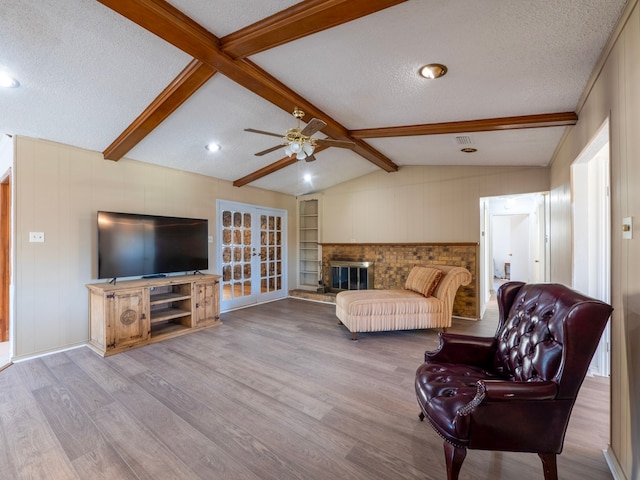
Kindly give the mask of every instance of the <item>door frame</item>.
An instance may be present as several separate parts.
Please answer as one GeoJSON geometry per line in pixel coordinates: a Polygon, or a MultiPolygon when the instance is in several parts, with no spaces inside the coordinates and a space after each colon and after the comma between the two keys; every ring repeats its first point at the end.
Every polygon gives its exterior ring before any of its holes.
{"type": "MultiPolygon", "coordinates": [[[[572,287],[584,293],[607,303],[611,303],[611,216],[610,161],[611,157],[610,142],[610,125],[607,119],[582,151],[571,164],[572,226],[572,287]]],[[[607,323],[590,367],[590,374],[609,376],[611,371],[610,358],[610,323],[607,323]]]]}
{"type": "Polygon", "coordinates": [[[10,254],[11,240],[11,168],[0,178],[0,342],[10,341],[10,294],[11,272],[11,258],[10,254]]]}

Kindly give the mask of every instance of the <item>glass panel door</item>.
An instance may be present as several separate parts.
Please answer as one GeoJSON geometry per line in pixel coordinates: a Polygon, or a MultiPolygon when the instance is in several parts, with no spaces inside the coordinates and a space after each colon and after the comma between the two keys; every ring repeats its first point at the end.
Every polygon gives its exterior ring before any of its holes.
{"type": "Polygon", "coordinates": [[[268,300],[279,297],[283,291],[283,257],[282,253],[283,249],[283,216],[265,213],[260,213],[260,251],[258,255],[260,263],[260,294],[264,300],[268,300]]]}
{"type": "Polygon", "coordinates": [[[221,216],[222,222],[221,228],[222,234],[222,240],[221,244],[222,252],[222,300],[230,300],[245,297],[251,295],[252,256],[252,217],[251,213],[224,209],[221,216]]]}
{"type": "Polygon", "coordinates": [[[218,201],[218,229],[219,247],[218,262],[222,270],[221,305],[222,311],[285,297],[286,293],[286,243],[286,211],[230,202],[218,201]]]}

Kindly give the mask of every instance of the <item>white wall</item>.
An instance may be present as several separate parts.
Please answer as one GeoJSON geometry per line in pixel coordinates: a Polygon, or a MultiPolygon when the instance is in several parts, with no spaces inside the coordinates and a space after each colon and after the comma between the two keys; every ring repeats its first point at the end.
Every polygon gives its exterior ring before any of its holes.
{"type": "MultiPolygon", "coordinates": [[[[97,238],[96,211],[103,210],[208,218],[209,234],[216,238],[216,199],[223,199],[288,210],[289,226],[289,278],[296,279],[295,261],[296,203],[295,197],[249,187],[235,188],[230,182],[124,159],[117,162],[104,160],[100,153],[26,137],[18,137],[16,143],[16,160],[13,170],[16,218],[14,228],[16,269],[15,274],[14,337],[15,359],[84,343],[88,338],[88,295],[85,284],[97,281],[96,242],[97,238]],[[29,231],[45,232],[45,243],[28,243],[29,231]]],[[[210,244],[210,273],[220,273],[215,262],[215,244],[210,244]]]]}

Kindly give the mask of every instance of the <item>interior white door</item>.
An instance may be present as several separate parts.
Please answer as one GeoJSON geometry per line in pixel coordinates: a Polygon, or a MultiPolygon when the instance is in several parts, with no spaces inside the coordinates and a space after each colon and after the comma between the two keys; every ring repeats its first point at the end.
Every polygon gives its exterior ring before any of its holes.
{"type": "Polygon", "coordinates": [[[538,283],[546,281],[545,268],[547,262],[546,247],[546,209],[548,196],[543,194],[536,199],[536,205],[534,213],[530,217],[531,249],[531,273],[530,281],[534,283],[538,283]]]}
{"type": "Polygon", "coordinates": [[[221,290],[221,312],[286,297],[287,292],[286,279],[286,239],[287,211],[226,201],[218,201],[218,264],[222,269],[221,290]]]}
{"type": "Polygon", "coordinates": [[[516,281],[529,282],[530,248],[529,215],[520,214],[518,215],[510,215],[509,217],[511,228],[511,234],[510,238],[511,242],[511,266],[510,279],[516,281]]]}

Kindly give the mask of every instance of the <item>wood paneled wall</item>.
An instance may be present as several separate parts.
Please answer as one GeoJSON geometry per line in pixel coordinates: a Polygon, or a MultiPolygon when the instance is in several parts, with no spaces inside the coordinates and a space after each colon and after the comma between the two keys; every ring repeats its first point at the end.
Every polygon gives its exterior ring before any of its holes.
{"type": "MultiPolygon", "coordinates": [[[[294,197],[251,187],[235,188],[227,181],[125,159],[115,162],[104,160],[100,153],[57,143],[17,136],[16,160],[13,172],[15,192],[16,238],[15,251],[15,332],[14,345],[17,359],[82,344],[88,340],[88,296],[85,285],[97,279],[97,211],[101,210],[209,218],[209,234],[215,238],[216,226],[216,199],[222,199],[288,210],[290,218],[295,218],[296,202],[294,197]],[[45,232],[45,243],[29,243],[29,231],[45,232]]],[[[217,273],[215,241],[209,245],[209,273],[217,273]]],[[[289,255],[295,252],[296,228],[288,230],[289,255]]],[[[296,278],[295,261],[288,264],[290,278],[296,278]]]]}
{"type": "Polygon", "coordinates": [[[611,48],[602,59],[601,69],[594,72],[593,84],[585,91],[584,102],[578,107],[579,122],[571,128],[558,149],[551,167],[550,209],[551,213],[551,281],[571,284],[572,278],[572,221],[573,199],[571,193],[571,165],[588,145],[608,118],[610,127],[610,186],[612,227],[611,250],[611,302],[614,308],[611,323],[611,430],[610,447],[607,452],[610,461],[621,470],[619,479],[640,480],[640,380],[640,236],[635,233],[630,241],[622,239],[622,218],[629,216],[638,216],[640,209],[640,137],[637,132],[640,126],[640,13],[637,0],[629,2],[621,23],[611,40],[611,48]]]}

